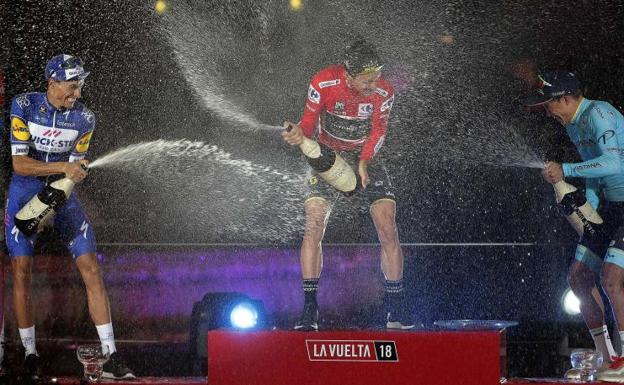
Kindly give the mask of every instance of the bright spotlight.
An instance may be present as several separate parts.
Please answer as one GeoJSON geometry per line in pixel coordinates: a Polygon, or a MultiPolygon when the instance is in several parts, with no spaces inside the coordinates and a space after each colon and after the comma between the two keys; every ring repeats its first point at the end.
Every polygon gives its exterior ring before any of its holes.
{"type": "Polygon", "coordinates": [[[250,298],[247,294],[235,292],[217,292],[215,293],[206,293],[200,301],[194,303],[192,311],[189,338],[193,364],[199,367],[207,362],[207,332],[220,329],[245,331],[264,330],[269,329],[268,320],[268,315],[262,300],[250,298]]]}
{"type": "Polygon", "coordinates": [[[245,301],[234,306],[230,313],[230,320],[232,327],[239,329],[247,329],[255,327],[258,319],[258,313],[255,307],[245,301]]]}
{"type": "Polygon", "coordinates": [[[574,294],[571,289],[567,289],[562,298],[563,309],[567,314],[571,315],[575,315],[580,314],[580,301],[574,294]]]}

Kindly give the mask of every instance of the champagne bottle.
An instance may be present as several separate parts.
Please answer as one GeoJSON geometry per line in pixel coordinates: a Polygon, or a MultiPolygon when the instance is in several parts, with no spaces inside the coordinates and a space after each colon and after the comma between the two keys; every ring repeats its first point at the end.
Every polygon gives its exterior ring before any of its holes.
{"type": "MultiPolygon", "coordinates": [[[[353,170],[343,158],[332,149],[325,145],[317,142],[304,136],[303,141],[299,146],[305,156],[308,163],[318,174],[322,178],[333,187],[347,195],[353,194],[359,188],[359,179],[353,170]]],[[[285,130],[289,131],[293,128],[290,126],[285,130]]]]}
{"type": "Polygon", "coordinates": [[[18,212],[15,216],[15,224],[18,229],[27,236],[31,236],[39,230],[40,226],[45,224],[64,204],[71,194],[75,183],[72,179],[66,177],[48,184],[23,207],[18,212]]]}
{"type": "Polygon", "coordinates": [[[568,221],[581,237],[586,230],[594,235],[604,221],[597,212],[587,200],[584,194],[574,186],[562,180],[553,184],[557,204],[566,217],[568,221]]]}

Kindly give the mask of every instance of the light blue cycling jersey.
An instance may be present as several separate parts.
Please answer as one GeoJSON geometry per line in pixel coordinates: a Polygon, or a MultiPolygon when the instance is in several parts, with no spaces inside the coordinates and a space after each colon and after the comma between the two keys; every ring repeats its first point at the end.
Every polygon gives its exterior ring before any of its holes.
{"type": "Polygon", "coordinates": [[[624,116],[608,102],[592,100],[583,98],[571,122],[566,127],[567,134],[576,147],[583,161],[579,163],[563,163],[562,167],[565,176],[587,178],[587,198],[594,207],[598,207],[599,199],[599,192],[602,190],[607,201],[624,201],[624,144],[624,116]]]}

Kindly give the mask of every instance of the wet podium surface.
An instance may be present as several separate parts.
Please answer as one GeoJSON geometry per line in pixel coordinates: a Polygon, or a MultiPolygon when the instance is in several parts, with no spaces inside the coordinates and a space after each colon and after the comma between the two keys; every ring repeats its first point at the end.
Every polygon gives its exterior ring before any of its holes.
{"type": "MultiPolygon", "coordinates": [[[[130,381],[101,380],[100,384],[135,385],[187,385],[206,384],[211,385],[222,382],[218,380],[210,381],[203,377],[190,377],[170,378],[145,377],[130,381]]],[[[596,382],[591,383],[571,382],[562,379],[548,378],[530,378],[526,379],[522,378],[518,379],[514,378],[502,383],[514,385],[548,385],[552,384],[571,385],[587,385],[596,384],[596,382]]],[[[79,378],[75,377],[59,377],[55,383],[61,385],[83,385],[87,384],[79,378]]],[[[449,382],[448,385],[459,384],[473,383],[470,378],[470,374],[466,377],[457,379],[453,382],[449,382]]],[[[408,381],[396,383],[396,385],[409,384],[413,384],[417,382],[408,381]]],[[[297,383],[297,379],[293,379],[291,383],[297,383]]],[[[231,382],[239,384],[245,384],[244,382],[231,382]]],[[[267,382],[266,385],[272,384],[275,382],[267,382]]],[[[231,379],[233,381],[237,379],[231,379]]]]}
{"type": "MultiPolygon", "coordinates": [[[[155,377],[143,377],[132,380],[111,380],[103,379],[98,383],[105,384],[130,385],[147,385],[145,384],[154,385],[164,384],[171,385],[177,385],[206,384],[207,382],[206,378],[200,377],[190,377],[168,378],[163,377],[159,378],[155,377]]],[[[60,385],[74,385],[89,384],[77,377],[60,377],[56,379],[56,383],[60,385]]]]}

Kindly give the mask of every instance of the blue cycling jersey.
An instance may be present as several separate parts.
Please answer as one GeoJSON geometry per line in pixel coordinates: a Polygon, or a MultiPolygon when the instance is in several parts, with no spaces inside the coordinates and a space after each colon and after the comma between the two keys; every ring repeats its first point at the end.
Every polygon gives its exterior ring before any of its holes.
{"type": "MultiPolygon", "coordinates": [[[[86,155],[95,125],[95,115],[82,104],[77,102],[69,109],[58,109],[50,104],[45,93],[28,93],[19,95],[13,99],[10,112],[11,126],[11,152],[13,156],[28,156],[41,162],[71,162],[83,159],[86,155]]],[[[5,217],[5,232],[7,247],[12,258],[23,256],[32,256],[34,251],[34,243],[37,234],[27,237],[17,229],[14,223],[15,214],[35,195],[44,187],[46,182],[33,176],[25,176],[13,173],[8,193],[5,217]]],[[[65,241],[74,258],[96,251],[95,238],[92,227],[76,195],[72,194],[55,215],[54,224],[65,241]]]]}
{"type": "Polygon", "coordinates": [[[12,100],[10,116],[11,122],[11,143],[12,155],[25,155],[43,162],[75,161],[83,159],[86,155],[95,125],[95,115],[81,103],[76,101],[72,109],[57,109],[48,101],[45,93],[36,92],[18,95],[12,100]]]}
{"type": "Polygon", "coordinates": [[[587,178],[587,196],[594,207],[598,207],[600,189],[604,194],[607,201],[624,201],[624,168],[622,164],[624,160],[624,116],[615,108],[607,102],[582,99],[572,121],[566,125],[567,134],[576,147],[583,161],[579,163],[563,163],[562,167],[565,176],[587,178]]]}

